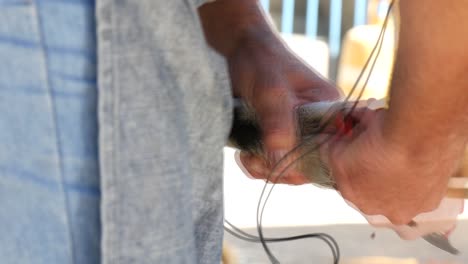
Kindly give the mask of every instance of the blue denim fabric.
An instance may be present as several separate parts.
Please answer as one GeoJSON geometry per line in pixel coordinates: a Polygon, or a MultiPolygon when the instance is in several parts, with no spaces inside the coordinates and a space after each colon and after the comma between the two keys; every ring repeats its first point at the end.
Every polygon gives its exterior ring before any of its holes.
{"type": "Polygon", "coordinates": [[[87,0],[0,0],[0,263],[51,264],[59,263],[90,264],[102,262],[108,264],[149,263],[219,263],[222,238],[222,150],[229,132],[232,103],[225,61],[206,44],[198,18],[197,7],[203,0],[101,0],[97,2],[97,23],[95,19],[94,3],[87,0]],[[96,79],[99,79],[99,103],[97,99],[96,79]],[[99,70],[95,63],[99,55],[99,70]]]}
{"type": "Polygon", "coordinates": [[[87,0],[0,0],[0,263],[51,264],[60,263],[91,264],[100,262],[100,231],[99,206],[100,198],[97,137],[96,46],[94,10],[94,2],[87,0]]]}

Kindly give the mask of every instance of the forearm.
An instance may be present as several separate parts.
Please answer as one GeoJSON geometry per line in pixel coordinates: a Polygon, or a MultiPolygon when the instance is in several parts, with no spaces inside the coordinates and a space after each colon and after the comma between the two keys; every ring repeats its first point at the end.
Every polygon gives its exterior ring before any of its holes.
{"type": "Polygon", "coordinates": [[[412,154],[432,153],[437,155],[447,150],[460,151],[467,140],[468,117],[468,7],[465,1],[449,0],[451,1],[427,0],[423,2],[415,0],[401,0],[400,6],[401,22],[399,44],[390,95],[390,107],[384,123],[383,134],[392,142],[405,147],[412,154]]]}
{"type": "Polygon", "coordinates": [[[258,38],[276,38],[275,34],[257,0],[218,0],[211,3],[205,4],[199,8],[199,12],[206,39],[210,45],[223,55],[227,57],[240,45],[244,42],[253,37],[258,38]]]}

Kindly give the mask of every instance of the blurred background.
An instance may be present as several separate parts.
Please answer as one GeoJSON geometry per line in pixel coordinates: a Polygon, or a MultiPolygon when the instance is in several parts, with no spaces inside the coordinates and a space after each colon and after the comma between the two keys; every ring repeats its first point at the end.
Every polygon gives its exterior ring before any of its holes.
{"type": "MultiPolygon", "coordinates": [[[[353,85],[359,74],[372,49],[375,45],[387,12],[390,1],[386,0],[262,0],[261,2],[265,9],[270,15],[272,22],[281,33],[290,48],[323,75],[335,81],[347,93],[353,85]]],[[[365,97],[381,98],[385,96],[391,69],[395,44],[395,26],[393,13],[391,14],[381,53],[366,90],[365,97]]]]}
{"type": "MultiPolygon", "coordinates": [[[[434,247],[421,239],[414,241],[403,241],[391,230],[377,229],[369,226],[363,216],[348,206],[336,192],[309,186],[276,186],[266,208],[263,222],[267,236],[285,236],[316,232],[328,232],[336,238],[342,251],[342,263],[355,264],[359,263],[372,264],[398,263],[405,264],[443,264],[468,263],[468,238],[465,234],[468,230],[468,215],[467,210],[461,215],[456,229],[451,237],[452,244],[461,251],[461,255],[453,256],[434,247]]],[[[262,5],[290,48],[321,74],[333,80],[346,94],[350,91],[378,38],[389,4],[386,0],[261,0],[262,5]]],[[[256,208],[264,182],[247,178],[238,167],[234,160],[234,150],[226,147],[224,180],[225,196],[225,216],[230,222],[244,230],[256,235],[256,208]]],[[[386,96],[394,58],[396,18],[393,14],[390,19],[380,55],[372,74],[363,97],[380,99],[386,96]]],[[[273,253],[284,263],[332,263],[331,252],[322,241],[307,239],[299,241],[272,245],[273,253]]],[[[245,242],[226,234],[225,236],[227,251],[231,252],[234,263],[269,263],[261,245],[245,242]]]]}

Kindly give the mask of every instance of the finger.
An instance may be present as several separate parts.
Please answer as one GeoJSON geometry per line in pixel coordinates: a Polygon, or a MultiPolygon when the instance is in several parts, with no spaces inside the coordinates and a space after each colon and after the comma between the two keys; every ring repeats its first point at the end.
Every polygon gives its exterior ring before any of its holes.
{"type": "Polygon", "coordinates": [[[437,209],[430,212],[424,213],[419,214],[414,220],[421,221],[452,221],[456,219],[464,205],[464,199],[460,199],[444,198],[437,209]]]}
{"type": "Polygon", "coordinates": [[[295,108],[293,96],[283,89],[277,88],[271,88],[254,106],[257,111],[260,126],[262,130],[265,151],[269,160],[275,165],[283,156],[293,148],[296,142],[296,129],[295,108]]]}
{"type": "Polygon", "coordinates": [[[418,228],[413,228],[408,226],[402,225],[398,226],[394,226],[390,228],[393,229],[402,240],[406,240],[408,241],[415,240],[419,238],[424,235],[418,228]]]}
{"type": "Polygon", "coordinates": [[[291,170],[286,173],[288,174],[282,175],[282,176],[278,178],[278,183],[293,185],[301,185],[310,183],[310,181],[301,173],[295,170],[291,170]]]}
{"type": "Polygon", "coordinates": [[[248,153],[242,152],[237,152],[235,158],[236,162],[241,169],[247,177],[255,179],[266,179],[269,175],[270,170],[266,165],[264,160],[254,155],[248,153]]]}
{"type": "Polygon", "coordinates": [[[300,185],[310,183],[305,176],[304,176],[299,172],[293,169],[287,170],[281,175],[272,174],[271,169],[262,158],[253,155],[240,152],[236,152],[235,158],[237,163],[244,173],[246,175],[250,178],[255,179],[269,180],[269,181],[278,183],[294,185],[300,185]]]}
{"type": "Polygon", "coordinates": [[[319,101],[336,101],[340,99],[344,95],[341,89],[329,81],[316,74],[305,74],[301,73],[294,76],[296,85],[295,89],[301,99],[301,104],[319,101]]]}
{"type": "Polygon", "coordinates": [[[395,232],[396,232],[399,237],[404,240],[415,240],[425,234],[421,231],[419,226],[413,227],[411,227],[407,225],[395,225],[390,222],[385,216],[381,215],[368,215],[364,214],[361,212],[366,219],[369,223],[371,225],[374,227],[379,228],[386,228],[391,229],[395,232]]]}

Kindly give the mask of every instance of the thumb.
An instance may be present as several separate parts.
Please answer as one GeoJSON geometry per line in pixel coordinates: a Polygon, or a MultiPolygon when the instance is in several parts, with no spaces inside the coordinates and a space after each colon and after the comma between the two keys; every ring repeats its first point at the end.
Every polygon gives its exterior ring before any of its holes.
{"type": "Polygon", "coordinates": [[[259,119],[259,124],[262,130],[262,133],[264,145],[264,150],[270,162],[276,163],[290,151],[295,145],[297,140],[296,135],[297,122],[294,104],[292,99],[288,95],[284,96],[279,95],[268,103],[266,103],[257,107],[257,112],[259,119]]]}

